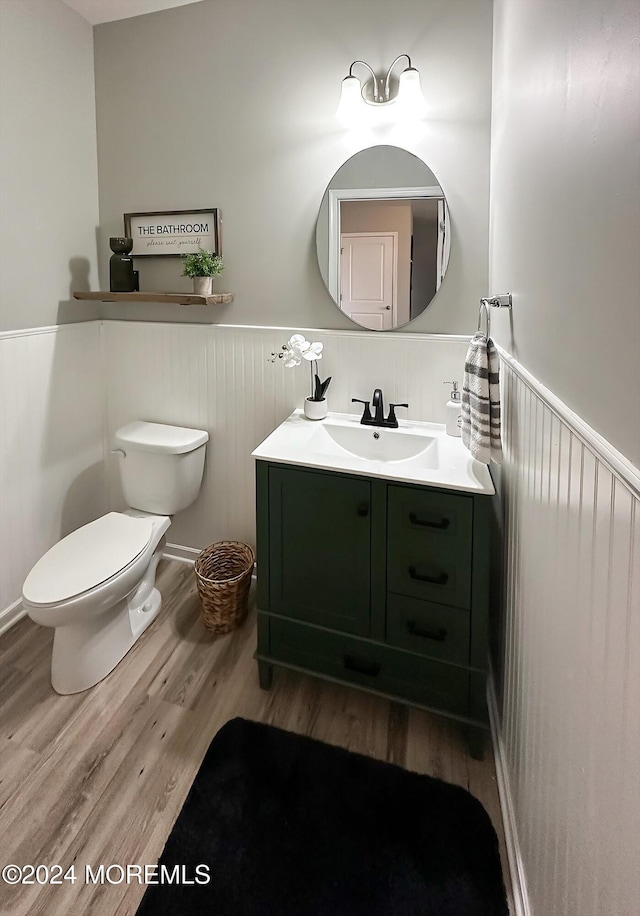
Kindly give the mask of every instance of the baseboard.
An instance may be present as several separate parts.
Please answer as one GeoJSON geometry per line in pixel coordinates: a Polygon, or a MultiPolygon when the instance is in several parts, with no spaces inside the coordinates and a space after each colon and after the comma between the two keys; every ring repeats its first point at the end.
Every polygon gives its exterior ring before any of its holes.
{"type": "Polygon", "coordinates": [[[193,564],[200,553],[199,549],[187,547],[175,544],[167,543],[163,552],[163,557],[167,559],[176,560],[188,563],[193,564]]]}
{"type": "MultiPolygon", "coordinates": [[[[179,545],[167,543],[163,552],[163,557],[167,559],[181,561],[193,565],[200,552],[199,549],[187,547],[179,545]]],[[[256,581],[256,568],[254,564],[254,569],[252,573],[252,580],[256,581]]]]}
{"type": "Polygon", "coordinates": [[[488,681],[487,698],[496,769],[497,783],[502,814],[504,831],[515,910],[514,916],[532,916],[528,897],[524,865],[519,844],[515,814],[505,753],[499,725],[500,721],[493,677],[489,676],[488,681]]]}
{"type": "Polygon", "coordinates": [[[27,612],[22,605],[21,599],[19,599],[0,612],[0,636],[9,629],[25,616],[27,612]]]}

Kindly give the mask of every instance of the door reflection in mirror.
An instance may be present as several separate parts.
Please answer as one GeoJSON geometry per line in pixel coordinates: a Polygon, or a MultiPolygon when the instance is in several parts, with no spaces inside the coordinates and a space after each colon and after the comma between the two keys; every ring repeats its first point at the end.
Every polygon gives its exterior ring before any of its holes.
{"type": "Polygon", "coordinates": [[[395,147],[381,146],[364,150],[352,157],[338,171],[329,184],[321,204],[316,233],[318,261],[324,281],[335,302],[354,322],[368,329],[387,330],[404,325],[422,313],[437,293],[448,266],[450,240],[448,207],[442,189],[430,169],[414,155],[395,147]]]}

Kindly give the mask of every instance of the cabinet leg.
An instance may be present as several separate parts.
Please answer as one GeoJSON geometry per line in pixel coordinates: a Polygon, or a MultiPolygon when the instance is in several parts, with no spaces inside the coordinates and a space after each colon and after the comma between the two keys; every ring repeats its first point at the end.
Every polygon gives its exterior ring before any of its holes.
{"type": "Polygon", "coordinates": [[[258,661],[259,686],[264,690],[268,690],[271,688],[273,675],[273,665],[263,661],[258,661]]]}
{"type": "Polygon", "coordinates": [[[487,733],[485,729],[470,726],[467,730],[467,744],[469,753],[472,758],[476,760],[483,760],[484,757],[487,733]]]}

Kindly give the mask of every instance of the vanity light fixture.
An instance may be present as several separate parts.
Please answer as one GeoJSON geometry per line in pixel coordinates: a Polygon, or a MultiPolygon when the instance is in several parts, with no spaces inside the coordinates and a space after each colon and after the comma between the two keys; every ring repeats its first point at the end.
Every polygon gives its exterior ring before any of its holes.
{"type": "Polygon", "coordinates": [[[364,61],[356,60],[350,66],[348,75],[343,79],[341,96],[336,115],[339,120],[347,126],[352,126],[362,121],[367,116],[367,106],[373,109],[400,117],[407,116],[419,117],[424,112],[424,99],[421,88],[419,71],[411,65],[411,60],[408,54],[401,54],[393,61],[386,74],[386,78],[377,77],[371,66],[364,61]],[[363,88],[359,79],[351,72],[357,63],[367,68],[371,75],[371,98],[367,98],[364,93],[369,85],[368,80],[363,88]],[[409,64],[400,75],[396,94],[391,98],[391,76],[393,68],[402,58],[406,58],[409,64]]]}

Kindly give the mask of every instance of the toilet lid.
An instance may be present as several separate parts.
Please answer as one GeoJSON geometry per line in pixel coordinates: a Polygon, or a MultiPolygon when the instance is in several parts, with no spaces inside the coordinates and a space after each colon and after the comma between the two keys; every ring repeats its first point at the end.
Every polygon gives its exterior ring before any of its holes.
{"type": "Polygon", "coordinates": [[[95,587],[113,576],[134,560],[148,544],[153,530],[152,520],[111,512],[73,532],[54,545],[36,564],[28,575],[23,587],[23,597],[30,604],[56,604],[74,597],[95,587]]]}

